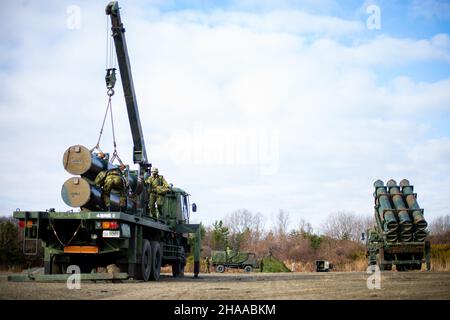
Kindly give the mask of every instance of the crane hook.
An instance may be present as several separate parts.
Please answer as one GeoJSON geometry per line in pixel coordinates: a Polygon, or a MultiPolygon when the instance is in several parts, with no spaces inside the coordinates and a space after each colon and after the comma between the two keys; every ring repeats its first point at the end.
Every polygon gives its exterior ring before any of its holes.
{"type": "Polygon", "coordinates": [[[108,96],[112,96],[114,94],[114,90],[113,89],[115,85],[116,81],[116,68],[108,68],[107,70],[106,68],[106,73],[105,77],[106,85],[108,90],[107,92],[108,96]]]}

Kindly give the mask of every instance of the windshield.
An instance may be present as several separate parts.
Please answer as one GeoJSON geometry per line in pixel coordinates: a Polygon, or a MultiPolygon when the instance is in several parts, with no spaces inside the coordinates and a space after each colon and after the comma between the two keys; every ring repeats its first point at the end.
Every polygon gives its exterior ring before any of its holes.
{"type": "Polygon", "coordinates": [[[189,201],[188,196],[184,195],[181,195],[181,202],[182,216],[183,220],[188,223],[189,221],[189,201]]]}

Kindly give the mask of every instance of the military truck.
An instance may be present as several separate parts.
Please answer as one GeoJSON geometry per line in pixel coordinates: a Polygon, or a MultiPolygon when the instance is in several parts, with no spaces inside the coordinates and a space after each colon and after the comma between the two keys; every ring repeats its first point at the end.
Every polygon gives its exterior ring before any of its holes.
{"type": "MultiPolygon", "coordinates": [[[[426,263],[426,270],[430,270],[430,244],[427,238],[427,223],[424,217],[424,210],[420,208],[417,199],[417,194],[413,192],[414,188],[407,179],[403,179],[398,187],[396,181],[390,179],[385,187],[381,180],[375,181],[374,185],[375,189],[374,196],[375,204],[374,208],[375,226],[371,229],[367,231],[366,246],[367,250],[368,265],[376,265],[382,270],[392,270],[392,266],[395,265],[397,271],[420,270],[423,263],[426,263]]],[[[361,239],[365,239],[364,233],[361,239]]]]}
{"type": "MultiPolygon", "coordinates": [[[[191,206],[188,193],[180,188],[172,187],[165,193],[158,217],[150,216],[148,204],[149,200],[149,192],[143,182],[150,172],[152,166],[149,162],[146,151],[125,37],[125,29],[122,23],[118,4],[115,0],[107,5],[106,13],[111,19],[111,34],[115,48],[133,141],[133,161],[137,166],[137,170],[131,170],[128,166],[124,173],[127,188],[125,205],[121,204],[118,190],[112,190],[110,197],[111,202],[107,207],[102,198],[103,189],[94,183],[95,178],[100,172],[117,167],[111,160],[108,155],[80,145],[74,145],[67,149],[63,157],[64,168],[73,176],[64,183],[61,193],[64,203],[80,211],[58,212],[53,209],[39,211],[17,210],[13,214],[23,229],[24,235],[24,250],[26,254],[36,254],[39,240],[43,242],[44,253],[44,274],[40,279],[49,280],[54,279],[50,275],[65,274],[69,266],[74,265],[79,266],[83,279],[125,279],[130,277],[145,280],[159,280],[162,265],[170,265],[174,277],[183,276],[188,252],[194,251],[194,277],[199,275],[200,229],[198,224],[189,224],[191,206]],[[96,273],[99,268],[115,264],[119,271],[112,275],[96,273]],[[194,248],[190,248],[188,238],[190,233],[195,235],[194,248]]],[[[110,99],[114,92],[115,68],[107,69],[107,92],[110,99]]],[[[192,211],[196,212],[196,205],[192,203],[192,211]]]]}
{"type": "Polygon", "coordinates": [[[231,250],[225,251],[211,251],[211,262],[213,266],[217,272],[222,273],[228,268],[243,269],[246,273],[252,272],[254,268],[260,268],[260,261],[256,257],[256,253],[244,252],[239,252],[231,250]]]}

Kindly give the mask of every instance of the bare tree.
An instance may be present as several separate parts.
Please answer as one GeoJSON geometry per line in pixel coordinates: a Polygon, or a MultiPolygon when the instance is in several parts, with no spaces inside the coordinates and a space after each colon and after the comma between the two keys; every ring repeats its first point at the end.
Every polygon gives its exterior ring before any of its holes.
{"type": "Polygon", "coordinates": [[[313,230],[312,225],[303,218],[301,218],[298,225],[298,229],[301,235],[302,234],[312,234],[313,232],[313,230]]]}
{"type": "Polygon", "coordinates": [[[276,215],[275,222],[275,232],[277,236],[285,238],[289,232],[288,228],[290,219],[289,217],[289,213],[285,211],[280,209],[278,214],[276,215]]]}
{"type": "Polygon", "coordinates": [[[226,224],[232,233],[242,233],[247,230],[251,230],[255,232],[263,230],[263,216],[259,213],[254,214],[246,209],[239,209],[226,216],[224,220],[225,226],[226,224]]]}
{"type": "Polygon", "coordinates": [[[439,235],[444,234],[450,231],[450,215],[445,215],[447,216],[441,216],[434,219],[430,224],[429,228],[432,235],[439,235]]]}
{"type": "Polygon", "coordinates": [[[361,233],[366,231],[373,223],[371,218],[366,216],[358,216],[351,212],[342,211],[337,213],[329,215],[325,222],[322,225],[322,229],[324,234],[329,237],[335,239],[341,240],[345,240],[360,241],[361,233]]]}
{"type": "Polygon", "coordinates": [[[232,247],[236,250],[243,249],[250,250],[254,250],[261,238],[263,233],[264,223],[264,217],[259,213],[254,214],[246,209],[240,209],[226,216],[224,220],[225,224],[230,230],[230,239],[232,247]]]}

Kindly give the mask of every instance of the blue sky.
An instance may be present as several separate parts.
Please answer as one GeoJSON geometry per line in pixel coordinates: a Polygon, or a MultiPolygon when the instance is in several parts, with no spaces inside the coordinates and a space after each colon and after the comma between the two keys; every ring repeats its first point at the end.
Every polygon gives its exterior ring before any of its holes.
{"type": "MultiPolygon", "coordinates": [[[[244,208],[264,214],[268,226],[279,209],[288,210],[293,228],[300,219],[309,220],[318,231],[327,215],[340,211],[350,211],[363,216],[372,214],[372,181],[408,178],[416,187],[420,203],[430,219],[448,213],[450,200],[446,194],[435,190],[450,190],[450,4],[445,1],[312,1],[120,1],[144,133],[150,158],[170,182],[189,191],[200,209],[195,218],[208,224],[237,209],[244,208]],[[368,30],[366,7],[377,5],[381,14],[381,30],[368,30]]],[[[8,215],[16,208],[39,210],[51,207],[67,210],[60,197],[60,187],[70,175],[61,166],[63,150],[74,144],[92,145],[96,140],[106,101],[104,83],[106,22],[104,1],[8,1],[0,14],[0,132],[1,168],[8,168],[0,181],[0,214],[8,215]],[[73,13],[67,11],[70,6],[78,7],[80,23],[75,29],[68,26],[73,13]]],[[[124,160],[131,163],[131,137],[121,92],[119,88],[113,100],[119,149],[124,160]]],[[[105,133],[105,149],[111,148],[111,133],[105,133]]]]}

